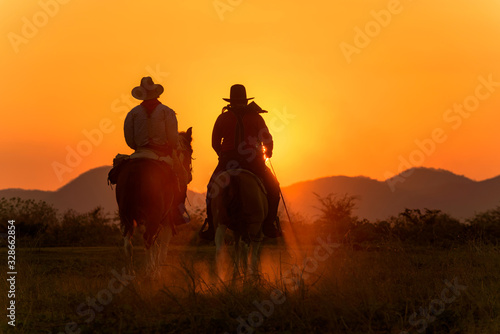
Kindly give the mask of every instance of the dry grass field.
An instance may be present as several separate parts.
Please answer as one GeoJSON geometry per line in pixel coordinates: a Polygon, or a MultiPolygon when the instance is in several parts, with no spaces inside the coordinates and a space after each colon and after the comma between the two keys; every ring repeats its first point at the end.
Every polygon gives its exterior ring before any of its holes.
{"type": "MultiPolygon", "coordinates": [[[[283,245],[266,245],[262,252],[262,275],[258,278],[217,280],[212,273],[214,246],[171,246],[167,261],[159,279],[148,279],[144,274],[145,253],[142,248],[135,248],[136,276],[129,276],[122,272],[125,264],[121,247],[18,249],[16,256],[18,273],[16,284],[16,333],[395,333],[500,333],[500,249],[494,246],[470,245],[454,249],[388,247],[375,250],[356,250],[346,246],[331,245],[317,238],[316,242],[293,253],[283,245]]],[[[12,328],[2,321],[1,332],[10,332],[12,328]]],[[[1,279],[1,291],[8,291],[7,281],[1,279]]],[[[7,304],[6,292],[1,294],[2,306],[7,304]]],[[[7,258],[6,249],[1,249],[1,256],[7,258]]]]}

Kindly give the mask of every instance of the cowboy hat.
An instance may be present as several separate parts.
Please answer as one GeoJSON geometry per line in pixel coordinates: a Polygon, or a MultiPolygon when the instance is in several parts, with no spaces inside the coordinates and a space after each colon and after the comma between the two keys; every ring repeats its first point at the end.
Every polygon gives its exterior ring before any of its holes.
{"type": "Polygon", "coordinates": [[[139,100],[146,100],[158,98],[164,91],[163,85],[158,84],[154,84],[152,78],[148,76],[148,77],[142,77],[140,86],[138,86],[132,89],[132,96],[139,100]]]}
{"type": "Polygon", "coordinates": [[[253,97],[251,98],[247,98],[246,90],[244,86],[240,84],[236,84],[231,87],[230,92],[230,98],[223,98],[223,101],[224,100],[231,103],[245,102],[245,103],[249,100],[254,99],[253,97]]]}

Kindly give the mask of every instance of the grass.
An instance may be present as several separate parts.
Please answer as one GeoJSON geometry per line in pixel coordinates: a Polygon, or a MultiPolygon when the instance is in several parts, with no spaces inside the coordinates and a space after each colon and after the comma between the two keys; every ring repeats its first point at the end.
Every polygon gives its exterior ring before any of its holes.
{"type": "MultiPolygon", "coordinates": [[[[267,246],[262,253],[264,275],[258,280],[218,281],[210,275],[210,265],[213,261],[214,249],[210,246],[172,246],[160,280],[148,280],[141,274],[145,255],[141,248],[134,249],[138,275],[117,293],[119,284],[109,286],[114,277],[112,270],[121,273],[124,261],[121,248],[49,248],[17,250],[16,315],[16,330],[20,333],[104,333],[235,333],[346,333],[419,333],[500,333],[500,252],[497,246],[472,245],[450,250],[423,248],[413,249],[401,247],[369,251],[358,251],[345,247],[335,248],[331,255],[323,250],[315,253],[317,245],[306,248],[310,260],[305,265],[281,245],[267,246]],[[106,305],[98,304],[98,310],[84,305],[94,298],[100,298],[106,305]],[[453,284],[455,279],[462,288],[454,295],[445,283],[453,284]]],[[[0,284],[1,291],[7,291],[7,282],[3,278],[0,284]]],[[[0,330],[7,333],[11,328],[2,322],[0,330]]],[[[0,297],[4,306],[8,301],[4,292],[0,297]]],[[[1,249],[1,256],[6,259],[6,249],[1,249]]]]}

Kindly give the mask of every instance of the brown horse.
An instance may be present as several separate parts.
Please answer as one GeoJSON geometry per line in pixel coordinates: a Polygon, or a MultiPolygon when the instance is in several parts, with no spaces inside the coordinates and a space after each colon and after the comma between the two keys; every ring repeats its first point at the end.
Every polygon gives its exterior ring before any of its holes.
{"type": "MultiPolygon", "coordinates": [[[[118,177],[116,187],[116,196],[124,242],[125,253],[127,258],[128,271],[133,273],[132,250],[132,245],[131,241],[136,225],[145,225],[145,231],[143,236],[148,257],[148,268],[152,274],[157,273],[161,262],[165,259],[168,245],[175,229],[174,223],[170,218],[171,210],[178,210],[173,206],[174,192],[184,191],[179,188],[178,175],[171,169],[166,168],[166,163],[150,159],[130,159],[123,167],[118,177]]],[[[191,180],[192,140],[192,127],[185,132],[179,132],[180,151],[178,150],[179,159],[188,176],[187,183],[191,180]]]]}
{"type": "Polygon", "coordinates": [[[236,169],[220,173],[215,179],[210,194],[212,198],[211,206],[213,214],[215,232],[217,274],[221,274],[221,259],[225,233],[228,228],[234,232],[235,245],[233,278],[241,273],[258,274],[260,245],[263,238],[262,229],[262,224],[268,213],[268,202],[264,187],[259,178],[248,170],[236,169]],[[247,251],[251,248],[250,259],[247,251]],[[250,268],[247,267],[250,260],[250,268]]]}

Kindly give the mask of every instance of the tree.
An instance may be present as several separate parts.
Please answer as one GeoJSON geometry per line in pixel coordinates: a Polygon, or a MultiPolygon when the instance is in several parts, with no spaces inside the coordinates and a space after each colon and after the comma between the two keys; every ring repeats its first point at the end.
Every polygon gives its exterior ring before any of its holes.
{"type": "Polygon", "coordinates": [[[63,215],[59,229],[54,229],[53,233],[56,238],[56,243],[66,246],[100,246],[116,244],[120,243],[120,235],[118,225],[109,224],[112,220],[104,211],[103,207],[97,207],[87,213],[81,214],[71,209],[66,211],[63,215]]]}
{"type": "Polygon", "coordinates": [[[329,232],[339,239],[344,236],[353,224],[357,221],[357,217],[353,216],[353,211],[356,205],[355,201],[359,199],[355,196],[345,194],[340,197],[331,193],[324,197],[314,193],[320,203],[320,207],[317,207],[321,212],[318,222],[318,226],[322,232],[329,232]]]}
{"type": "Polygon", "coordinates": [[[480,213],[476,214],[472,219],[467,220],[469,232],[469,238],[473,240],[478,240],[482,242],[491,243],[496,244],[500,242],[500,205],[496,208],[480,213]]]}
{"type": "Polygon", "coordinates": [[[448,247],[456,243],[463,242],[465,234],[465,226],[456,219],[447,214],[437,210],[431,210],[426,208],[424,212],[419,209],[407,209],[396,217],[391,218],[392,231],[401,241],[412,242],[423,245],[439,245],[448,247]]]}
{"type": "MultiPolygon", "coordinates": [[[[9,220],[15,220],[16,232],[16,237],[21,240],[26,241],[29,239],[31,246],[38,245],[40,240],[43,236],[49,226],[56,225],[58,221],[57,216],[57,210],[51,205],[42,200],[36,201],[32,199],[22,199],[18,197],[8,198],[2,198],[0,201],[0,218],[3,223],[9,220]]],[[[6,224],[0,224],[1,228],[0,233],[6,233],[6,224]]]]}

